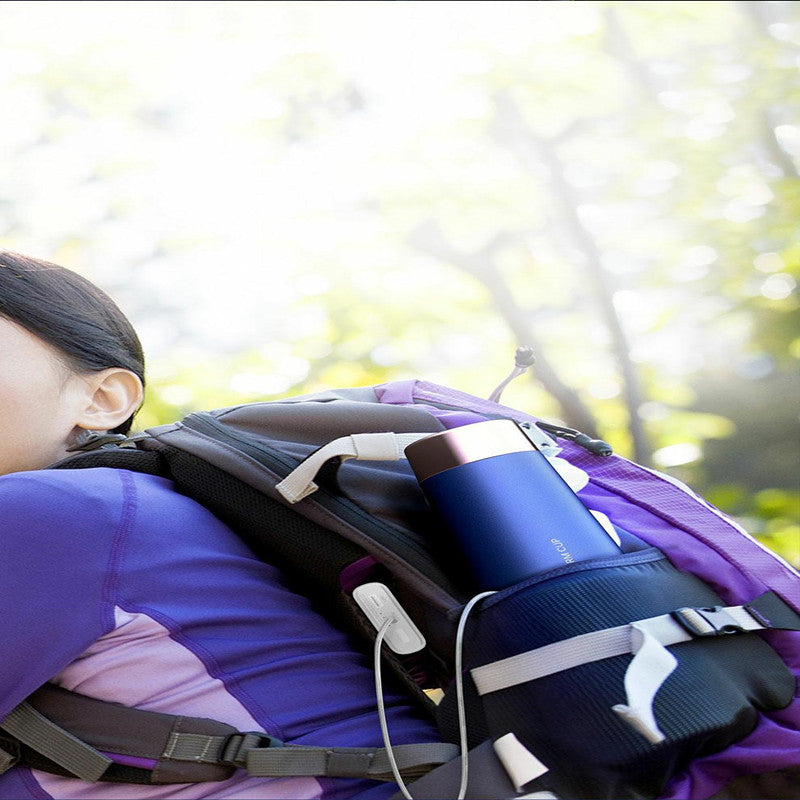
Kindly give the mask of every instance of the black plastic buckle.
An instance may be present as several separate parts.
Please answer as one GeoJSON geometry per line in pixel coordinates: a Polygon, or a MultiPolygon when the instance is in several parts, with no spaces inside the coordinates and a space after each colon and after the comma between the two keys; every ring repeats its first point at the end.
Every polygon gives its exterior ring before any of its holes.
{"type": "Polygon", "coordinates": [[[79,440],[66,449],[67,452],[86,452],[107,447],[111,445],[117,445],[128,439],[127,435],[121,434],[94,432],[87,432],[79,440]]]}
{"type": "Polygon", "coordinates": [[[250,750],[262,748],[282,747],[284,743],[280,740],[263,733],[255,732],[236,732],[227,736],[219,748],[218,763],[224,766],[229,766],[239,768],[246,768],[247,754],[250,750]]]}
{"type": "Polygon", "coordinates": [[[746,632],[725,610],[721,605],[712,607],[684,607],[671,612],[671,616],[694,637],[713,637],[746,632]],[[710,631],[706,626],[699,627],[698,615],[710,627],[710,631]]]}

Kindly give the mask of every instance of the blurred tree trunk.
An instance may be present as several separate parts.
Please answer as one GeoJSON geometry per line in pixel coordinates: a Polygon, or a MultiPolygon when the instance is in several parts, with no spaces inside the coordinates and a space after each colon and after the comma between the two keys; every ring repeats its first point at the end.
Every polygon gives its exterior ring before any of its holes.
{"type": "Polygon", "coordinates": [[[536,134],[526,122],[516,104],[506,92],[496,93],[495,100],[498,118],[498,133],[531,172],[543,164],[548,171],[554,196],[559,203],[561,214],[571,238],[584,257],[585,272],[599,304],[602,318],[612,340],[613,350],[623,385],[623,395],[629,418],[629,430],[632,440],[634,460],[643,464],[651,464],[652,451],[639,412],[643,399],[639,378],[630,356],[630,346],[620,319],[613,304],[613,290],[603,263],[600,248],[591,233],[582,222],[577,212],[579,201],[565,174],[565,167],[557,151],[555,141],[536,134]]]}
{"type": "Polygon", "coordinates": [[[496,265],[496,254],[514,237],[510,234],[499,234],[477,253],[466,253],[459,251],[449,243],[435,221],[430,220],[417,228],[409,236],[409,243],[417,249],[446,263],[453,265],[481,282],[489,292],[497,309],[509,327],[518,344],[530,347],[536,359],[532,372],[534,377],[558,403],[565,423],[595,438],[600,436],[596,420],[577,392],[562,381],[556,370],[546,357],[533,326],[532,313],[519,305],[511,289],[496,265]]]}

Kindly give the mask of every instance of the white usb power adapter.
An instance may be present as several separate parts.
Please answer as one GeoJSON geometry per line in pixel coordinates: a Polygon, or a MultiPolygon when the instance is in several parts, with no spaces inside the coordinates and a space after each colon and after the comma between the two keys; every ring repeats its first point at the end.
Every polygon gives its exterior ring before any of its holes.
{"type": "Polygon", "coordinates": [[[391,650],[400,655],[415,653],[423,649],[427,641],[386,585],[378,582],[371,582],[357,587],[353,592],[353,598],[376,629],[380,630],[388,620],[393,620],[386,632],[384,640],[391,650]]]}

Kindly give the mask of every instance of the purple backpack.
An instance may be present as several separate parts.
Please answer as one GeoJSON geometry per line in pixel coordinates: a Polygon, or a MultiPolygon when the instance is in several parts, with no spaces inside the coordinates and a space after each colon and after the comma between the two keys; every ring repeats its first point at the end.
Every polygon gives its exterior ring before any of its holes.
{"type": "MultiPolygon", "coordinates": [[[[752,536],[681,482],[615,455],[599,456],[567,439],[560,441],[561,457],[588,473],[589,481],[577,494],[588,507],[605,513],[612,521],[662,551],[678,569],[703,579],[727,605],[745,604],[771,590],[796,612],[800,612],[800,575],[791,565],[755,540],[752,536]]],[[[734,784],[726,796],[766,796],[770,785],[792,797],[800,791],[800,700],[796,687],[787,706],[759,713],[751,728],[742,738],[717,751],[692,759],[673,775],[658,795],[666,799],[711,797],[737,779],[745,792],[737,795],[734,784]],[[742,776],[771,774],[777,775],[748,783],[742,776]]],[[[536,423],[535,419],[508,408],[503,408],[450,389],[417,380],[378,387],[377,394],[382,403],[423,404],[448,427],[466,424],[482,419],[502,415],[523,423],[536,423]]],[[[774,630],[761,634],[790,669],[795,681],[800,677],[800,633],[788,630],[774,630]]]]}
{"type": "Polygon", "coordinates": [[[354,751],[296,747],[206,720],[184,720],[188,734],[176,733],[170,716],[105,705],[46,685],[0,724],[0,770],[13,742],[21,742],[16,761],[94,781],[179,782],[220,780],[239,768],[256,775],[360,776],[399,782],[404,797],[490,797],[680,798],[796,796],[800,778],[800,574],[680,482],[611,454],[604,443],[489,401],[422,381],[405,381],[196,413],[123,442],[95,442],[96,448],[61,461],[57,468],[112,466],[165,475],[235,529],[260,557],[277,565],[331,616],[375,653],[378,696],[382,666],[436,719],[443,742],[393,747],[384,725],[386,748],[354,751]],[[424,436],[490,419],[513,419],[569,482],[585,505],[633,535],[618,555],[561,566],[490,595],[475,598],[441,547],[441,520],[429,509],[402,449],[424,436]],[[113,758],[124,727],[126,753],[139,749],[141,768],[119,765],[113,758]],[[71,752],[57,745],[66,730],[71,752]]]}

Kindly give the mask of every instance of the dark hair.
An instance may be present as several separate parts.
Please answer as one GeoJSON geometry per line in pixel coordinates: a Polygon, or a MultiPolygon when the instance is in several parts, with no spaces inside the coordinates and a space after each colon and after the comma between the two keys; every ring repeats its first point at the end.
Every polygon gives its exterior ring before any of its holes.
{"type": "MultiPolygon", "coordinates": [[[[86,279],[64,267],[6,251],[0,250],[0,315],[18,324],[65,355],[69,367],[78,372],[94,372],[113,367],[121,367],[134,373],[144,382],[144,357],[140,341],[132,325],[110,297],[86,279]]],[[[128,434],[133,420],[133,415],[112,432],[128,434]]]]}

